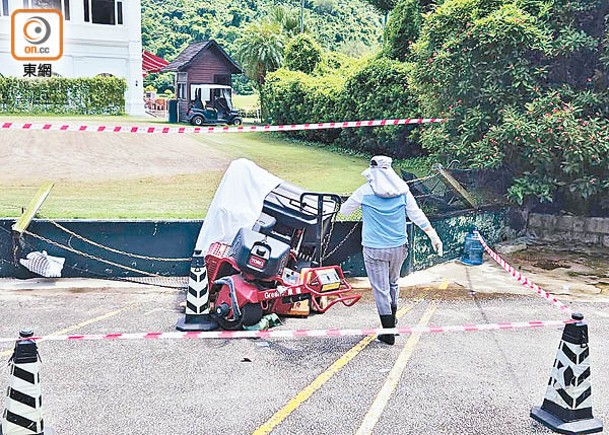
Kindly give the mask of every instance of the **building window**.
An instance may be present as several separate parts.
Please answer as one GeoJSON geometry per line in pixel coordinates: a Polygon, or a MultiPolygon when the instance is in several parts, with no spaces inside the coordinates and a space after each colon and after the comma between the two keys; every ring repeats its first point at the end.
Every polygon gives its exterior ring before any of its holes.
{"type": "Polygon", "coordinates": [[[116,25],[116,21],[115,0],[91,0],[91,21],[96,24],[116,25]]]}
{"type": "Polygon", "coordinates": [[[7,16],[9,15],[9,11],[8,0],[2,0],[2,15],[7,16]]]}
{"type": "Polygon", "coordinates": [[[123,1],[109,0],[83,0],[84,10],[84,21],[98,24],[113,25],[117,24],[122,25],[124,20],[123,13],[123,1]]]}
{"type": "MultiPolygon", "coordinates": [[[[26,9],[54,9],[60,11],[63,15],[65,20],[70,20],[70,7],[69,0],[23,0],[23,7],[26,9]]],[[[8,15],[8,0],[3,0],[3,10],[5,5],[7,6],[5,10],[6,10],[8,15]]]]}
{"type": "Polygon", "coordinates": [[[99,75],[98,73],[96,77],[114,77],[114,75],[110,73],[100,73],[99,75]]]}

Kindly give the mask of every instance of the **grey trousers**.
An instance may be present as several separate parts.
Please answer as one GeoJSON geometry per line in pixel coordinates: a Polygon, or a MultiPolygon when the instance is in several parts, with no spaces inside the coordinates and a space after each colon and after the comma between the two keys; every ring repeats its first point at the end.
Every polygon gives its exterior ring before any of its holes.
{"type": "Polygon", "coordinates": [[[388,248],[375,248],[363,247],[363,254],[365,267],[372,289],[379,315],[392,315],[391,305],[397,306],[399,295],[399,291],[398,280],[400,276],[400,271],[408,253],[407,244],[398,247],[388,248]]]}

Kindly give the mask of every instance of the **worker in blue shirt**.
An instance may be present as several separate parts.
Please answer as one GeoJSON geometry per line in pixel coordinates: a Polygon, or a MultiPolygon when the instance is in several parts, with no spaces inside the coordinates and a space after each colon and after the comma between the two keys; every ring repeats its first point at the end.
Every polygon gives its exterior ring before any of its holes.
{"type": "MultiPolygon", "coordinates": [[[[392,159],[386,156],[376,156],[371,159],[369,168],[362,172],[367,182],[356,190],[341,206],[340,212],[345,215],[350,215],[361,206],[363,223],[362,234],[363,255],[366,271],[371,285],[377,308],[383,328],[394,328],[396,324],[396,316],[399,293],[398,281],[402,266],[407,256],[406,216],[427,234],[435,251],[441,256],[443,248],[442,241],[417,203],[404,180],[399,177],[391,167],[392,159]]],[[[378,335],[379,340],[390,345],[395,344],[395,336],[391,334],[378,335]]]]}

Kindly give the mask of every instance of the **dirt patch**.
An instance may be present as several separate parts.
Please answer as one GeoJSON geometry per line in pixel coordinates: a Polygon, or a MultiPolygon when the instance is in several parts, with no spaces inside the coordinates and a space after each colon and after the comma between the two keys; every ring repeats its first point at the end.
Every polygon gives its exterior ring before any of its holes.
{"type": "Polygon", "coordinates": [[[199,173],[208,170],[224,169],[230,161],[228,157],[191,136],[185,135],[92,133],[80,132],[50,132],[8,130],[0,132],[0,142],[3,146],[0,150],[0,184],[22,184],[26,178],[28,183],[51,179],[67,181],[95,181],[129,179],[148,177],[164,177],[182,174],[199,173]]]}
{"type": "Polygon", "coordinates": [[[552,271],[558,269],[570,269],[567,271],[560,271],[560,274],[571,276],[587,276],[601,278],[605,277],[609,278],[609,259],[604,251],[589,249],[576,249],[567,247],[560,245],[545,245],[543,246],[530,246],[527,250],[519,252],[509,256],[509,260],[513,260],[524,269],[540,269],[548,271],[552,271]]]}
{"type": "MultiPolygon", "coordinates": [[[[522,295],[517,295],[506,293],[482,293],[472,292],[468,289],[457,284],[451,284],[445,289],[440,289],[437,284],[432,284],[428,285],[419,285],[400,288],[400,298],[410,300],[418,300],[422,299],[444,301],[471,300],[474,296],[480,300],[491,300],[511,298],[522,298],[522,295]]],[[[375,302],[370,288],[361,287],[353,290],[353,293],[362,295],[361,302],[375,302]]]]}
{"type": "Polygon", "coordinates": [[[574,295],[585,294],[609,294],[609,260],[606,251],[589,248],[581,248],[556,244],[537,246],[529,246],[526,250],[507,256],[506,260],[511,264],[518,265],[518,269],[526,273],[536,274],[552,282],[561,280],[563,289],[550,286],[549,289],[558,294],[570,294],[574,295]]]}
{"type": "Polygon", "coordinates": [[[570,268],[571,266],[566,264],[550,260],[543,259],[533,264],[533,266],[546,270],[554,270],[560,268],[570,268]]]}

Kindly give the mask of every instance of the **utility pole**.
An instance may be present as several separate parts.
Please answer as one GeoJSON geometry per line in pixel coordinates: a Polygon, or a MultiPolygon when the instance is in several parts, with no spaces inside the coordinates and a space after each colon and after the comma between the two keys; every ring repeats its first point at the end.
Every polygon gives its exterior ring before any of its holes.
{"type": "Polygon", "coordinates": [[[305,0],[303,0],[301,1],[301,5],[300,24],[300,32],[301,34],[304,33],[304,12],[305,0]]]}

